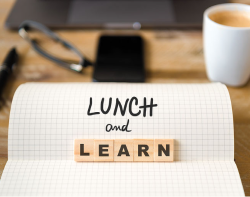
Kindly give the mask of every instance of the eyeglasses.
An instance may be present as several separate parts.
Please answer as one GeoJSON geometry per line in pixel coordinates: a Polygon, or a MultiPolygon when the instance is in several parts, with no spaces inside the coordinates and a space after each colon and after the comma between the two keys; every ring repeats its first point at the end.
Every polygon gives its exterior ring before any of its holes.
{"type": "Polygon", "coordinates": [[[71,44],[61,38],[55,33],[42,24],[34,21],[27,20],[22,23],[19,28],[18,32],[20,36],[30,43],[34,50],[44,57],[54,62],[63,67],[76,72],[81,73],[85,67],[86,67],[93,64],[85,58],[78,49],[71,44]],[[64,60],[53,55],[48,52],[42,48],[36,40],[36,39],[31,38],[29,34],[31,30],[36,30],[45,35],[54,41],[60,44],[67,49],[77,55],[79,59],[79,63],[74,63],[64,60]]]}

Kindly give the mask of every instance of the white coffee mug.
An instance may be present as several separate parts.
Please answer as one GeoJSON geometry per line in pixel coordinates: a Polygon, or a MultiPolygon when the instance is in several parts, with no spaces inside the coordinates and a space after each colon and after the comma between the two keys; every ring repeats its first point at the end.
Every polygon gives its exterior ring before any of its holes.
{"type": "Polygon", "coordinates": [[[222,4],[210,7],[204,12],[203,21],[203,29],[204,51],[207,74],[211,81],[221,82],[227,85],[232,86],[241,86],[246,84],[250,76],[250,27],[234,27],[222,25],[215,22],[210,19],[209,15],[217,12],[226,11],[236,11],[250,12],[250,6],[248,5],[232,3],[222,4]]]}

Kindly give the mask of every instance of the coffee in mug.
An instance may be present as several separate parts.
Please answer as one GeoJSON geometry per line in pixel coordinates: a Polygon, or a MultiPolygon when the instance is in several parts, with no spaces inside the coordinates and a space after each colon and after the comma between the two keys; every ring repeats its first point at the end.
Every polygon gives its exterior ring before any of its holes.
{"type": "Polygon", "coordinates": [[[250,75],[250,6],[243,4],[229,3],[227,4],[222,4],[210,7],[204,13],[203,30],[204,52],[206,67],[208,78],[212,81],[217,82],[221,82],[227,85],[232,86],[241,86],[246,84],[249,79],[250,75]]]}
{"type": "Polygon", "coordinates": [[[237,10],[235,11],[222,11],[213,13],[209,15],[209,18],[215,22],[219,24],[234,27],[250,27],[250,12],[239,11],[237,10]]]}

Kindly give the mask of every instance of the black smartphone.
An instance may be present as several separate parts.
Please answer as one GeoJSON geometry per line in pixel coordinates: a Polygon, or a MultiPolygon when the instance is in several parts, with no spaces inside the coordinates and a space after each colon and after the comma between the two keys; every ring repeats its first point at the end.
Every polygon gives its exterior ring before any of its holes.
{"type": "Polygon", "coordinates": [[[97,53],[96,64],[95,62],[93,77],[93,81],[100,82],[144,82],[145,80],[144,60],[143,51],[143,39],[139,36],[112,36],[106,35],[100,37],[99,42],[97,53]]]}

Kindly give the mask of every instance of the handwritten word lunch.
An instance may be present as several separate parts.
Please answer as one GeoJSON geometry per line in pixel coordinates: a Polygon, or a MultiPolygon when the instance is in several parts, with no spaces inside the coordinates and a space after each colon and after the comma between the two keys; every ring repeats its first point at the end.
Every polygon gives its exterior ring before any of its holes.
{"type": "Polygon", "coordinates": [[[114,139],[116,140],[110,139],[76,139],[74,143],[74,160],[77,161],[143,161],[174,161],[174,139],[114,139]]]}
{"type": "MultiPolygon", "coordinates": [[[[144,117],[148,116],[147,115],[147,109],[149,109],[149,116],[153,117],[153,108],[159,106],[153,102],[153,98],[150,99],[150,104],[147,104],[147,98],[145,97],[144,96],[143,103],[140,107],[139,105],[137,110],[132,106],[137,106],[138,104],[138,99],[137,97],[133,97],[130,99],[127,98],[124,104],[122,105],[118,97],[115,101],[115,106],[113,111],[113,115],[116,116],[118,112],[118,108],[119,110],[121,115],[123,116],[126,114],[127,108],[129,113],[132,116],[137,116],[141,115],[144,117]]],[[[94,111],[93,113],[92,109],[91,111],[93,100],[91,96],[87,113],[88,116],[98,115],[101,113],[105,115],[109,113],[111,109],[112,103],[113,98],[109,98],[108,106],[105,110],[104,107],[105,98],[101,99],[100,107],[100,111],[94,111]]],[[[117,130],[129,132],[133,131],[128,129],[129,124],[129,120],[128,119],[126,124],[121,126],[114,126],[111,124],[107,124],[106,127],[106,131],[109,132],[115,130],[117,130]]]]}

